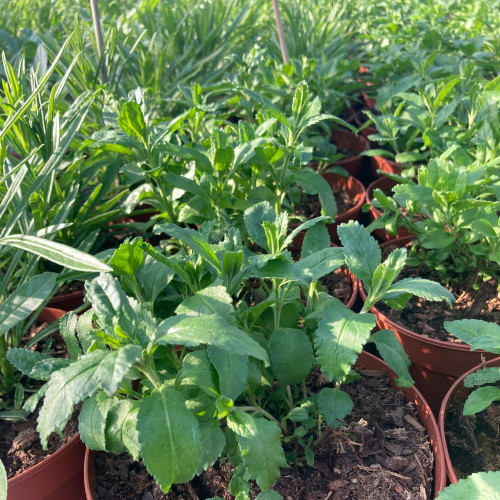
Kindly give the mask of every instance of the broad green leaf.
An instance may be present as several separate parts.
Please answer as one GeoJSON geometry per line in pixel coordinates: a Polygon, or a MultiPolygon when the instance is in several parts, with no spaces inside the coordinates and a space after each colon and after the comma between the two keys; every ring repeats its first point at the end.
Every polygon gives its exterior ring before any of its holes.
{"type": "Polygon", "coordinates": [[[384,262],[378,265],[373,274],[371,287],[369,291],[370,296],[375,302],[377,297],[382,296],[387,291],[404,267],[406,262],[407,253],[405,248],[401,248],[393,251],[384,262]]]}
{"type": "Polygon", "coordinates": [[[318,404],[320,413],[324,416],[328,425],[334,428],[342,424],[344,419],[350,412],[353,406],[353,402],[348,394],[338,389],[330,388],[323,388],[318,395],[318,404]]]}
{"type": "Polygon", "coordinates": [[[224,350],[214,346],[209,346],[207,351],[210,359],[217,371],[219,378],[219,384],[220,394],[234,400],[238,398],[243,391],[247,382],[249,372],[248,363],[248,356],[237,354],[227,350],[224,350]]]}
{"type": "Polygon", "coordinates": [[[199,475],[210,466],[214,464],[221,454],[226,444],[226,440],[223,432],[220,427],[219,421],[215,420],[203,419],[199,420],[201,455],[199,466],[195,474],[199,475]]]}
{"type": "Polygon", "coordinates": [[[280,467],[286,467],[287,464],[281,444],[281,432],[277,424],[262,418],[255,418],[247,413],[235,410],[229,413],[227,417],[228,426],[235,434],[242,457],[244,467],[249,474],[257,483],[262,490],[268,490],[280,476],[280,467]]]}
{"type": "Polygon", "coordinates": [[[482,320],[470,319],[463,319],[465,320],[447,321],[443,323],[444,328],[450,333],[464,342],[470,345],[472,350],[478,349],[482,349],[493,353],[500,354],[500,326],[492,322],[487,322],[482,320]]]}
{"type": "Polygon", "coordinates": [[[159,294],[166,288],[175,275],[174,271],[163,264],[157,261],[148,254],[137,271],[136,278],[143,291],[146,298],[150,303],[154,303],[159,294]]]}
{"type": "Polygon", "coordinates": [[[48,387],[48,384],[44,384],[33,394],[26,400],[23,406],[23,410],[25,410],[28,414],[33,413],[36,409],[40,400],[43,398],[48,387]]]}
{"type": "Polygon", "coordinates": [[[120,276],[134,276],[144,260],[144,251],[142,247],[142,239],[138,238],[134,240],[135,241],[122,243],[114,253],[109,263],[115,273],[120,276]]]}
{"type": "Polygon", "coordinates": [[[71,359],[77,359],[81,356],[82,352],[78,340],[76,336],[76,331],[78,320],[77,314],[73,312],[69,312],[61,318],[59,327],[59,331],[66,345],[70,358],[71,359]]]}
{"type": "Polygon", "coordinates": [[[141,403],[137,419],[137,427],[142,458],[145,465],[163,491],[167,492],[173,483],[183,483],[192,479],[199,467],[201,456],[200,432],[197,420],[186,407],[184,399],[177,391],[165,386],[161,386],[153,391],[150,396],[145,398],[141,403]]]}
{"type": "Polygon", "coordinates": [[[266,200],[249,208],[244,213],[244,219],[247,231],[251,239],[263,249],[268,250],[266,234],[262,224],[265,222],[273,223],[276,219],[276,215],[271,205],[266,200]]]}
{"type": "Polygon", "coordinates": [[[215,397],[217,396],[217,383],[215,370],[211,364],[207,352],[203,350],[191,352],[184,357],[181,370],[178,375],[178,381],[186,381],[197,386],[210,396],[215,397]]]}
{"type": "Polygon", "coordinates": [[[427,300],[436,301],[444,300],[450,304],[455,301],[454,295],[448,290],[438,283],[433,281],[421,278],[405,278],[392,285],[384,296],[383,299],[396,299],[401,295],[407,293],[423,298],[427,300]]]}
{"type": "Polygon", "coordinates": [[[15,326],[25,319],[43,303],[54,289],[56,281],[56,273],[45,273],[32,277],[27,282],[20,286],[11,294],[7,300],[0,305],[0,336],[6,334],[15,326]]]}
{"type": "Polygon", "coordinates": [[[486,384],[492,384],[497,383],[500,379],[500,367],[485,367],[468,375],[464,380],[464,385],[467,387],[473,387],[486,384]]]}
{"type": "Polygon", "coordinates": [[[319,174],[312,169],[307,167],[295,172],[289,177],[288,181],[297,183],[304,189],[306,193],[311,195],[318,194],[321,205],[326,216],[335,217],[337,214],[337,207],[332,189],[326,180],[319,174]]]}
{"type": "Polygon", "coordinates": [[[493,238],[499,238],[500,234],[498,227],[495,229],[489,221],[484,219],[479,219],[481,220],[476,220],[472,222],[471,227],[472,231],[476,232],[486,237],[493,238]]]}
{"type": "Polygon", "coordinates": [[[345,261],[350,271],[359,279],[368,286],[371,287],[373,274],[381,261],[381,252],[375,239],[357,222],[350,221],[346,224],[341,224],[338,228],[338,234],[343,247],[344,247],[345,261]]]}
{"type": "Polygon", "coordinates": [[[136,102],[122,102],[119,106],[119,111],[118,124],[124,132],[131,136],[135,136],[142,140],[146,139],[147,128],[141,108],[136,102]]]}
{"type": "Polygon", "coordinates": [[[83,356],[69,366],[54,373],[48,384],[44,402],[39,414],[37,429],[43,446],[46,447],[48,436],[53,432],[61,433],[72,414],[74,405],[95,394],[99,389],[95,376],[100,364],[107,357],[108,351],[96,351],[83,356]]]}
{"type": "Polygon", "coordinates": [[[7,476],[5,468],[1,460],[0,461],[0,500],[7,500],[7,476]]]}
{"type": "Polygon", "coordinates": [[[487,408],[492,402],[500,400],[500,389],[496,387],[490,386],[486,386],[478,389],[472,392],[469,396],[464,405],[463,414],[466,415],[472,415],[481,411],[487,408]]]}
{"type": "Polygon", "coordinates": [[[0,238],[0,245],[7,245],[31,252],[48,260],[67,268],[79,271],[90,272],[111,272],[111,268],[98,259],[88,254],[63,244],[30,235],[17,234],[0,238]]]}
{"type": "Polygon", "coordinates": [[[108,411],[106,421],[105,434],[106,450],[110,451],[117,454],[127,451],[134,459],[138,460],[140,453],[140,449],[137,424],[139,409],[141,403],[138,400],[125,399],[121,400],[116,400],[112,407],[108,411]]]}
{"type": "Polygon", "coordinates": [[[296,263],[294,265],[303,270],[309,282],[320,279],[322,277],[333,272],[344,264],[344,252],[342,248],[338,247],[329,247],[318,251],[304,258],[296,263]]]}
{"type": "Polygon", "coordinates": [[[313,219],[308,220],[301,224],[296,228],[292,231],[290,233],[286,238],[283,244],[282,243],[282,248],[285,249],[289,247],[293,242],[296,237],[299,233],[308,229],[318,223],[322,221],[329,221],[331,217],[325,216],[321,216],[313,219]]]}
{"type": "Polygon", "coordinates": [[[7,359],[20,371],[31,378],[38,380],[48,381],[53,372],[70,365],[70,360],[62,358],[52,358],[46,354],[22,348],[10,348],[7,353],[7,359]]]}
{"type": "Polygon", "coordinates": [[[492,471],[488,472],[481,472],[472,474],[464,479],[460,479],[458,483],[452,484],[439,492],[438,496],[438,500],[500,500],[500,471],[492,471]]]}
{"type": "Polygon", "coordinates": [[[271,366],[278,380],[285,385],[296,384],[301,383],[306,377],[310,373],[314,359],[313,349],[310,340],[302,330],[293,328],[279,328],[272,333],[269,344],[269,353],[271,362],[271,366]]]}
{"type": "Polygon", "coordinates": [[[301,407],[295,407],[287,414],[286,418],[293,422],[302,422],[308,419],[309,417],[309,412],[307,408],[301,407]]]}
{"type": "Polygon", "coordinates": [[[116,401],[116,399],[109,397],[103,392],[98,392],[84,402],[79,415],[79,426],[80,438],[87,448],[94,450],[107,450],[105,434],[107,416],[110,409],[116,401]]]}
{"type": "Polygon", "coordinates": [[[398,374],[398,378],[396,380],[396,384],[401,387],[410,387],[414,385],[414,381],[409,373],[408,369],[411,363],[401,344],[392,330],[380,330],[370,336],[370,341],[374,342],[381,356],[388,366],[398,374]]]}
{"type": "Polygon", "coordinates": [[[184,314],[188,316],[200,316],[214,314],[218,314],[229,322],[233,322],[235,311],[232,299],[223,285],[215,283],[201,290],[184,300],[177,308],[175,312],[178,314],[184,314]]]}
{"type": "Polygon", "coordinates": [[[251,356],[264,361],[267,366],[269,362],[266,351],[256,342],[241,330],[229,324],[222,318],[215,314],[204,316],[175,316],[166,320],[159,325],[157,333],[156,340],[159,344],[176,344],[188,346],[206,345],[215,346],[227,351],[246,356],[251,356]]]}
{"type": "Polygon", "coordinates": [[[316,224],[307,230],[304,238],[302,246],[301,255],[302,259],[314,254],[317,252],[322,250],[331,246],[331,242],[329,232],[324,224],[316,224]]]}
{"type": "Polygon", "coordinates": [[[354,312],[339,302],[333,302],[325,311],[316,331],[314,339],[316,352],[321,370],[336,381],[342,381],[349,373],[359,354],[368,340],[370,334],[376,323],[375,316],[369,313],[359,314],[354,312]]]}

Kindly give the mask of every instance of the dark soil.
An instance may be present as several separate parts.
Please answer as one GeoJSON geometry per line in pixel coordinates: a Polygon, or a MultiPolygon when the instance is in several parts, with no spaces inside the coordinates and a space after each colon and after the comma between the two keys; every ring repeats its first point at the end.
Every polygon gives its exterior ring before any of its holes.
{"type": "Polygon", "coordinates": [[[336,298],[345,304],[347,304],[352,297],[353,289],[353,283],[352,276],[347,273],[344,267],[342,267],[327,275],[319,279],[320,283],[328,294],[336,298]]]}
{"type": "MultiPolygon", "coordinates": [[[[294,215],[304,216],[308,219],[320,216],[321,214],[321,206],[318,195],[308,195],[304,194],[300,204],[295,207],[294,215]]],[[[339,187],[332,187],[333,192],[337,206],[338,215],[344,213],[356,206],[357,202],[350,194],[348,191],[339,187]]]]}
{"type": "Polygon", "coordinates": [[[84,282],[78,281],[72,281],[72,282],[62,285],[60,289],[57,292],[54,297],[64,296],[78,291],[83,291],[84,289],[84,282]]]}
{"type": "Polygon", "coordinates": [[[458,478],[464,478],[473,473],[483,471],[500,470],[500,439],[499,435],[500,417],[500,404],[494,403],[485,410],[473,416],[466,416],[462,414],[464,402],[463,398],[455,396],[450,405],[445,424],[445,433],[448,450],[454,470],[458,478]]]}
{"type": "MultiPolygon", "coordinates": [[[[469,287],[467,283],[454,284],[448,288],[457,299],[451,308],[443,301],[435,302],[415,297],[411,299],[403,310],[396,311],[381,303],[376,306],[395,323],[400,324],[410,330],[434,339],[456,343],[463,343],[458,339],[448,333],[443,326],[443,322],[465,319],[477,319],[500,324],[500,299],[498,295],[496,282],[492,281],[485,287],[486,299],[484,304],[476,313],[471,309],[479,293],[469,287]]],[[[400,275],[399,279],[410,277],[419,277],[440,282],[439,276],[423,267],[416,268],[407,266],[400,275]]]]}
{"type": "Polygon", "coordinates": [[[37,431],[36,431],[38,412],[31,415],[24,421],[13,422],[4,420],[0,420],[0,459],[4,464],[9,479],[21,473],[40,462],[48,456],[56,451],[78,433],[78,411],[76,411],[73,417],[64,430],[63,437],[53,433],[48,440],[48,450],[43,450],[37,431]]]}
{"type": "MultiPolygon", "coordinates": [[[[315,462],[313,467],[292,465],[287,469],[282,469],[282,477],[272,486],[287,500],[328,500],[352,499],[375,500],[426,499],[432,497],[433,457],[425,431],[418,421],[413,408],[405,402],[404,396],[388,388],[388,376],[383,372],[364,371],[362,380],[345,388],[353,400],[354,409],[345,426],[335,429],[327,428],[314,448],[315,462]]],[[[99,453],[96,460],[98,499],[141,500],[200,500],[218,496],[228,500],[235,498],[226,491],[232,474],[230,464],[217,464],[189,483],[174,486],[168,494],[163,494],[156,485],[143,466],[125,455],[116,456],[99,453]],[[127,490],[132,485],[133,491],[127,490]]],[[[320,376],[310,383],[319,387],[324,385],[324,377],[320,376]]],[[[258,487],[253,485],[250,496],[254,499],[259,493],[258,487]]]]}

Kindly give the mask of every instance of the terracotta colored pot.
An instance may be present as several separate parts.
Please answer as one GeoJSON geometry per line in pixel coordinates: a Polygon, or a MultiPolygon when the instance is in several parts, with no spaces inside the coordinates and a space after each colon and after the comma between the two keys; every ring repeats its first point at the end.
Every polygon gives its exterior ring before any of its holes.
{"type": "Polygon", "coordinates": [[[391,386],[396,390],[404,394],[408,402],[413,404],[420,420],[428,432],[430,441],[434,456],[434,495],[437,496],[438,492],[446,486],[446,474],[445,459],[443,449],[443,445],[436,420],[430,407],[426,400],[416,387],[406,388],[396,387],[395,380],[397,377],[396,373],[389,368],[385,362],[373,355],[363,351],[358,358],[357,365],[360,364],[366,369],[371,370],[381,370],[385,371],[389,374],[391,381],[391,386]]]}
{"type": "Polygon", "coordinates": [[[78,434],[58,450],[38,464],[26,471],[8,480],[8,500],[85,500],[85,491],[83,485],[83,476],[85,448],[78,434]]]}
{"type": "MultiPolygon", "coordinates": [[[[366,138],[368,141],[369,139],[369,135],[375,134],[379,132],[378,131],[375,126],[370,125],[359,131],[359,134],[366,138]]],[[[361,119],[361,117],[362,109],[355,114],[355,122],[358,128],[361,128],[364,124],[364,123],[361,119]]]]}
{"type": "Polygon", "coordinates": [[[353,289],[352,294],[349,300],[345,306],[351,309],[352,309],[358,297],[359,293],[359,288],[360,284],[358,279],[351,273],[346,269],[345,268],[345,273],[350,275],[350,276],[352,280],[352,287],[353,289]]]}
{"type": "Polygon", "coordinates": [[[377,170],[381,170],[384,172],[401,175],[402,169],[402,164],[396,162],[392,160],[387,159],[380,156],[374,156],[370,158],[371,174],[376,178],[380,177],[380,174],[377,173],[377,170]]]}
{"type": "MultiPolygon", "coordinates": [[[[396,390],[401,392],[405,395],[408,402],[414,404],[418,417],[425,427],[428,433],[434,456],[434,493],[437,497],[437,493],[446,486],[446,474],[445,461],[442,444],[436,421],[428,405],[423,397],[415,387],[409,388],[400,388],[396,386],[394,381],[397,376],[382,360],[366,352],[362,352],[358,358],[357,365],[362,365],[365,369],[372,370],[387,371],[391,380],[391,386],[396,390]]],[[[85,454],[84,471],[84,486],[87,500],[97,500],[96,488],[97,484],[95,463],[96,451],[91,450],[87,450],[85,454]]]]}
{"type": "MultiPolygon", "coordinates": [[[[371,222],[382,215],[382,211],[372,205],[373,193],[375,189],[380,189],[383,191],[388,191],[398,183],[388,177],[382,176],[371,183],[367,188],[366,202],[370,205],[369,220],[371,222]]],[[[383,241],[387,241],[397,239],[404,237],[410,237],[411,233],[404,227],[400,227],[397,232],[396,236],[392,236],[388,235],[384,228],[373,230],[373,234],[383,241]]]]}
{"type": "MultiPolygon", "coordinates": [[[[456,475],[449,455],[445,433],[445,428],[447,415],[449,404],[454,398],[456,396],[465,402],[468,396],[472,392],[472,388],[465,387],[464,383],[464,379],[470,374],[483,367],[482,363],[469,370],[457,379],[446,394],[442,402],[439,414],[439,419],[438,423],[439,427],[440,437],[443,443],[443,447],[446,463],[447,474],[451,483],[456,483],[460,480],[456,475]]],[[[500,367],[500,357],[490,360],[485,364],[489,367],[500,367]]]]}
{"type": "Polygon", "coordinates": [[[59,320],[67,311],[61,309],[49,307],[45,307],[40,313],[37,319],[43,322],[50,323],[59,320]]]}
{"type": "MultiPolygon", "coordinates": [[[[482,354],[487,359],[493,359],[495,355],[481,351],[471,351],[468,345],[455,343],[433,339],[410,330],[401,325],[395,323],[374,306],[370,311],[376,316],[377,326],[381,329],[393,330],[411,361],[410,373],[415,381],[415,385],[423,394],[436,416],[438,416],[441,403],[446,393],[455,381],[464,371],[472,368],[480,363],[482,354]]],[[[396,245],[403,247],[411,242],[411,238],[401,238],[395,241],[386,242],[380,245],[381,249],[389,245],[396,245]]],[[[360,285],[360,295],[362,299],[366,300],[366,293],[360,285]]]]}
{"type": "Polygon", "coordinates": [[[369,144],[367,140],[360,135],[356,135],[351,132],[338,130],[333,130],[331,136],[331,142],[335,144],[337,147],[343,149],[356,153],[356,156],[340,160],[333,163],[333,165],[341,167],[348,171],[349,175],[354,176],[358,175],[360,172],[365,159],[361,154],[369,149],[369,144]]]}
{"type": "Polygon", "coordinates": [[[67,294],[53,297],[48,303],[48,307],[64,310],[65,312],[72,311],[80,306],[84,304],[84,295],[83,290],[79,290],[67,294]]]}

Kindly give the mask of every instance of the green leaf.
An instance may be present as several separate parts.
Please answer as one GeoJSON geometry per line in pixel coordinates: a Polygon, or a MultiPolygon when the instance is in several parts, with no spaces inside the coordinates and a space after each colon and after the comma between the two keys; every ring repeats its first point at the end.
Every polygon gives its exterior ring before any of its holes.
{"type": "Polygon", "coordinates": [[[337,207],[332,189],[326,180],[318,173],[312,169],[307,167],[295,172],[289,177],[288,182],[294,182],[300,185],[304,189],[306,193],[312,195],[317,194],[324,212],[326,216],[335,217],[337,214],[337,207]]]}
{"type": "Polygon", "coordinates": [[[70,358],[74,360],[78,359],[81,355],[82,351],[76,336],[76,331],[78,320],[77,314],[73,312],[69,312],[64,315],[60,320],[59,331],[66,345],[70,358]]]}
{"type": "Polygon", "coordinates": [[[393,251],[384,262],[378,265],[373,274],[371,286],[369,290],[369,297],[375,301],[377,297],[381,297],[390,287],[396,278],[405,266],[407,253],[405,248],[401,248],[393,251]]]}
{"type": "Polygon", "coordinates": [[[478,349],[482,349],[493,353],[500,354],[500,326],[492,322],[487,322],[482,320],[470,319],[463,319],[465,320],[447,321],[443,323],[444,328],[450,333],[464,342],[470,345],[472,350],[478,349]]]}
{"type": "Polygon", "coordinates": [[[260,493],[255,499],[256,500],[283,500],[283,498],[279,493],[274,490],[268,490],[260,493]]]}
{"type": "Polygon", "coordinates": [[[45,273],[32,277],[25,283],[17,288],[0,306],[0,336],[8,333],[15,326],[25,319],[43,303],[54,289],[56,281],[56,273],[45,273]]]}
{"type": "Polygon", "coordinates": [[[487,408],[492,402],[500,400],[500,389],[496,387],[490,386],[486,386],[478,389],[472,392],[469,396],[464,405],[463,414],[466,415],[472,415],[481,411],[487,408]]]}
{"type": "Polygon", "coordinates": [[[310,373],[314,359],[313,349],[310,340],[302,330],[293,328],[279,328],[272,333],[269,344],[269,353],[271,362],[271,366],[278,380],[285,385],[297,384],[305,380],[306,376],[310,373]]]}
{"type": "Polygon", "coordinates": [[[7,353],[7,359],[20,371],[31,378],[38,380],[48,381],[53,372],[70,365],[70,360],[62,358],[52,358],[46,354],[22,348],[11,348],[7,353]]]}
{"type": "Polygon", "coordinates": [[[166,288],[175,275],[174,271],[170,269],[162,263],[157,261],[148,254],[137,271],[136,278],[143,291],[145,296],[150,303],[154,303],[159,294],[166,288]]]}
{"type": "Polygon", "coordinates": [[[480,234],[485,237],[494,238],[498,238],[500,235],[500,231],[497,235],[498,227],[497,231],[488,220],[483,219],[479,219],[472,222],[471,227],[472,231],[476,232],[480,234]]]}
{"type": "Polygon", "coordinates": [[[188,346],[196,346],[202,344],[211,346],[215,346],[227,351],[242,355],[254,357],[263,361],[268,365],[269,362],[266,351],[256,342],[241,330],[227,323],[224,319],[214,314],[205,316],[178,316],[172,317],[164,321],[158,328],[156,340],[159,344],[176,344],[188,346]]]}
{"type": "Polygon", "coordinates": [[[7,476],[5,468],[2,461],[0,459],[0,500],[7,500],[7,476]]]}
{"type": "Polygon", "coordinates": [[[210,359],[217,371],[219,378],[219,384],[220,394],[234,400],[238,398],[243,391],[247,382],[249,372],[248,361],[248,356],[234,353],[230,351],[224,350],[214,346],[209,346],[207,351],[210,359]]]}
{"type": "Polygon", "coordinates": [[[500,500],[500,471],[491,471],[489,472],[481,472],[472,474],[464,479],[460,479],[458,483],[452,484],[439,492],[438,500],[500,500]]]}
{"type": "Polygon", "coordinates": [[[198,469],[201,456],[200,432],[197,420],[190,411],[186,408],[184,400],[178,392],[166,386],[161,386],[153,391],[150,396],[144,399],[141,403],[137,420],[137,427],[142,458],[145,465],[163,491],[167,492],[173,483],[183,483],[192,479],[198,469]]]}
{"type": "Polygon", "coordinates": [[[281,444],[281,432],[276,423],[260,418],[255,418],[246,413],[235,410],[228,414],[227,419],[228,426],[235,434],[243,461],[243,466],[249,474],[257,483],[262,490],[268,490],[280,476],[280,467],[286,467],[287,464],[281,444]]]}
{"type": "Polygon", "coordinates": [[[201,455],[199,466],[195,474],[199,475],[210,466],[214,464],[221,454],[226,444],[226,440],[217,420],[201,419],[203,420],[199,420],[201,455]]]}
{"type": "Polygon", "coordinates": [[[34,236],[18,234],[0,238],[0,244],[8,245],[28,251],[69,269],[87,272],[110,272],[112,269],[97,258],[66,245],[34,236]]]}
{"type": "Polygon", "coordinates": [[[455,301],[454,295],[448,290],[436,282],[421,278],[405,278],[392,285],[384,296],[384,299],[397,299],[401,294],[408,293],[428,300],[435,301],[445,300],[450,304],[455,301]]]}
{"type": "Polygon", "coordinates": [[[468,375],[464,380],[464,385],[471,388],[477,386],[487,384],[492,384],[497,383],[500,379],[500,367],[485,367],[468,375]]]}
{"type": "Polygon", "coordinates": [[[188,316],[199,316],[208,315],[216,313],[227,320],[233,322],[235,315],[232,298],[227,292],[225,286],[215,283],[197,292],[183,301],[177,308],[175,312],[178,314],[184,314],[188,316]]]}
{"type": "Polygon", "coordinates": [[[381,261],[381,252],[376,241],[366,230],[366,229],[357,222],[350,221],[346,224],[341,224],[338,228],[338,234],[343,247],[344,247],[345,261],[350,271],[359,279],[369,287],[371,287],[373,274],[381,261]]]}
{"type": "Polygon", "coordinates": [[[141,108],[136,102],[122,102],[119,106],[119,110],[118,124],[124,132],[131,136],[135,136],[140,139],[146,139],[147,128],[141,108]]]}
{"type": "Polygon", "coordinates": [[[114,404],[108,411],[106,422],[105,432],[106,450],[110,451],[117,454],[127,451],[134,459],[138,460],[140,455],[140,449],[137,425],[138,416],[140,405],[140,401],[128,399],[122,400],[115,400],[114,404]]]}
{"type": "Polygon", "coordinates": [[[301,255],[302,259],[314,254],[317,252],[322,250],[331,246],[331,242],[329,232],[324,224],[316,224],[307,230],[304,238],[302,246],[301,255]]]}
{"type": "Polygon", "coordinates": [[[331,217],[325,216],[321,216],[313,219],[308,220],[301,224],[291,232],[288,235],[282,245],[283,250],[291,245],[292,245],[293,241],[297,235],[301,232],[306,230],[318,223],[322,221],[329,221],[331,217]]]}
{"type": "Polygon", "coordinates": [[[392,330],[380,330],[370,336],[370,341],[374,342],[381,356],[388,366],[398,374],[398,378],[396,380],[396,384],[401,387],[410,387],[414,385],[414,381],[409,373],[408,369],[411,363],[401,344],[392,330]]]}
{"type": "Polygon", "coordinates": [[[332,302],[325,311],[316,331],[314,339],[318,362],[322,371],[326,373],[336,381],[342,381],[349,373],[359,354],[368,340],[370,334],[376,323],[375,316],[369,313],[359,314],[354,312],[339,302],[332,302]]]}
{"type": "Polygon", "coordinates": [[[244,211],[244,221],[250,238],[263,249],[268,250],[266,234],[262,224],[265,222],[273,223],[276,219],[276,215],[271,205],[266,201],[265,201],[252,206],[244,211]]]}
{"type": "Polygon", "coordinates": [[[344,264],[344,252],[342,248],[338,247],[329,247],[318,251],[306,257],[295,263],[298,268],[303,270],[308,282],[317,280],[324,276],[333,272],[344,264]]]}
{"type": "Polygon", "coordinates": [[[338,389],[330,388],[323,388],[318,395],[318,404],[320,413],[324,416],[328,425],[334,428],[342,424],[344,419],[350,412],[353,406],[353,402],[348,394],[338,389]]]}
{"type": "Polygon", "coordinates": [[[181,370],[178,375],[178,380],[187,381],[197,386],[210,396],[214,397],[218,394],[216,376],[215,371],[210,362],[207,352],[202,350],[189,353],[184,357],[181,370]]]}
{"type": "Polygon", "coordinates": [[[98,392],[84,402],[79,417],[79,426],[80,438],[87,448],[94,450],[107,450],[105,434],[107,416],[110,409],[116,401],[114,398],[109,397],[103,392],[98,392]]]}
{"type": "Polygon", "coordinates": [[[136,272],[143,262],[144,256],[144,252],[142,248],[142,239],[137,238],[131,242],[122,243],[114,253],[109,263],[115,273],[120,276],[131,276],[135,277],[136,272]]]}

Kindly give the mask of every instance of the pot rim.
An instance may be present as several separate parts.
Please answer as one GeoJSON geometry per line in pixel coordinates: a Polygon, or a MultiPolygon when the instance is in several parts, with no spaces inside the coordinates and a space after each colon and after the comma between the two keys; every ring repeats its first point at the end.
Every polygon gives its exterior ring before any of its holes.
{"type": "MultiPolygon", "coordinates": [[[[442,402],[439,413],[438,422],[440,437],[443,444],[443,449],[445,460],[447,473],[451,483],[457,483],[459,480],[454,471],[449,454],[445,434],[445,422],[447,406],[451,397],[463,382],[463,381],[468,375],[481,368],[484,364],[478,364],[460,376],[453,384],[446,394],[442,402]]],[[[487,366],[496,365],[500,366],[500,357],[498,357],[485,362],[487,366]]]]}

